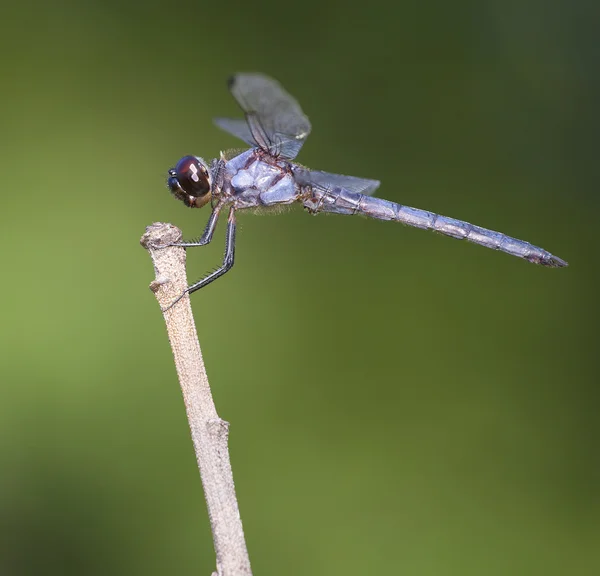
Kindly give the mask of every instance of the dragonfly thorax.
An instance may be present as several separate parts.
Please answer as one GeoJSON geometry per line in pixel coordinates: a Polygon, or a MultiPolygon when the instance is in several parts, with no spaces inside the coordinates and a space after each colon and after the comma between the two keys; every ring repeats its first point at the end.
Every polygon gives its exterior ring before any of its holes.
{"type": "Polygon", "coordinates": [[[298,199],[299,188],[294,179],[290,163],[266,157],[258,149],[251,149],[229,161],[225,167],[225,176],[229,185],[229,193],[235,198],[235,202],[238,208],[247,208],[257,206],[269,206],[277,204],[290,204],[298,199]]]}

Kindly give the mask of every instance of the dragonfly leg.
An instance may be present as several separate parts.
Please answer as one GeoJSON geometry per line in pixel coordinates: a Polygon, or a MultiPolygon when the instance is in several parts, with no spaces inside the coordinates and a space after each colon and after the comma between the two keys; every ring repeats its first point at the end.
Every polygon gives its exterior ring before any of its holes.
{"type": "MultiPolygon", "coordinates": [[[[191,285],[175,300],[166,308],[163,311],[167,310],[174,306],[177,302],[187,294],[190,294],[202,288],[215,280],[230,270],[234,263],[236,226],[235,209],[232,205],[229,212],[226,236],[226,243],[224,259],[222,265],[218,268],[199,281],[191,285]]],[[[203,244],[195,243],[188,243],[187,245],[195,246],[203,244]]]]}
{"type": "Polygon", "coordinates": [[[201,237],[197,241],[175,243],[169,244],[163,247],[174,246],[187,248],[188,247],[203,246],[210,243],[214,234],[222,205],[217,205],[213,210],[206,225],[205,229],[201,237]]]}

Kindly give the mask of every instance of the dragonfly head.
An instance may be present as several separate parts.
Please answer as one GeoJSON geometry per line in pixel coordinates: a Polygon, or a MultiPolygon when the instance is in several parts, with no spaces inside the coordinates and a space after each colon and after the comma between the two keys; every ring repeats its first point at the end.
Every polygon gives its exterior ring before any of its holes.
{"type": "Polygon", "coordinates": [[[211,198],[211,176],[206,162],[200,157],[188,155],[181,158],[175,167],[169,170],[168,175],[167,185],[173,195],[187,206],[193,208],[200,208],[209,202],[211,198]]]}

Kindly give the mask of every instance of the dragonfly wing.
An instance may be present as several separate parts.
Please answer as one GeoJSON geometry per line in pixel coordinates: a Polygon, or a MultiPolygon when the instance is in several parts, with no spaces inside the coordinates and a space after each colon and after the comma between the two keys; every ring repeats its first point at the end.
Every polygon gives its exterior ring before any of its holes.
{"type": "MultiPolygon", "coordinates": [[[[296,100],[284,90],[278,82],[264,75],[252,73],[240,73],[229,79],[229,89],[245,114],[248,131],[252,137],[252,143],[273,155],[290,160],[296,157],[311,130],[311,126],[296,100]]],[[[231,124],[230,120],[224,123],[219,119],[216,124],[247,142],[248,132],[242,132],[237,123],[231,124]]]]}
{"type": "Polygon", "coordinates": [[[350,192],[367,195],[371,195],[376,191],[380,184],[378,180],[366,179],[357,177],[300,168],[294,172],[298,183],[304,186],[310,186],[325,191],[330,191],[336,188],[343,188],[350,192]]]}
{"type": "Polygon", "coordinates": [[[258,146],[246,121],[241,119],[219,118],[215,118],[214,123],[220,128],[225,131],[242,140],[253,147],[258,146]]]}

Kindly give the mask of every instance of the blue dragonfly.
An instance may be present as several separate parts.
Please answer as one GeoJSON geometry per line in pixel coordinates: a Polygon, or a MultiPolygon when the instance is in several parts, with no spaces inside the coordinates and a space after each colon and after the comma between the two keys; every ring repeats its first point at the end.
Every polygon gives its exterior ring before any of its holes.
{"type": "Polygon", "coordinates": [[[185,156],[169,171],[167,184],[173,195],[188,207],[199,208],[211,203],[212,211],[203,234],[197,241],[175,244],[186,248],[205,245],[211,242],[220,213],[228,208],[225,256],[220,267],[189,287],[171,306],[187,293],[193,293],[229,271],[234,263],[236,224],[236,210],[274,208],[299,202],[310,213],[326,212],[347,215],[362,215],[373,218],[398,222],[414,227],[431,230],[513,255],[539,265],[550,267],[565,267],[568,263],[541,248],[498,232],[428,211],[410,207],[372,196],[380,185],[379,181],[309,169],[293,162],[311,131],[311,124],[295,99],[285,91],[278,82],[262,74],[241,73],[229,78],[229,89],[244,113],[245,119],[215,118],[216,125],[251,146],[244,152],[230,156],[223,154],[209,163],[197,156],[185,156]]]}

